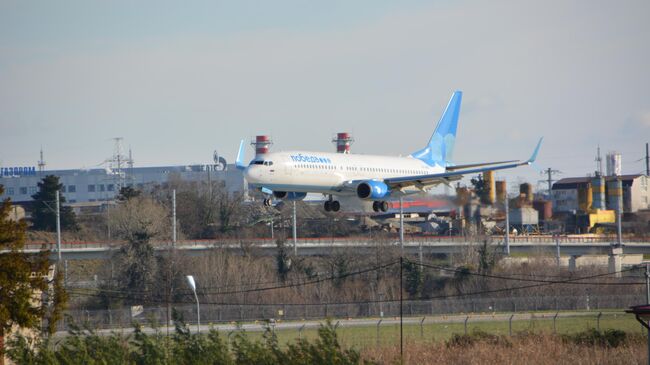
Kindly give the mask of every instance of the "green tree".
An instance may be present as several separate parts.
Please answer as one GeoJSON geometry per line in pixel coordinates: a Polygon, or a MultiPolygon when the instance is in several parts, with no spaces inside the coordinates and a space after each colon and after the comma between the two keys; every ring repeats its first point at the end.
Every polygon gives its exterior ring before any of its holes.
{"type": "MultiPolygon", "coordinates": [[[[38,184],[39,191],[31,197],[34,199],[32,211],[32,215],[33,229],[40,230],[52,231],[56,230],[56,190],[61,191],[63,184],[59,183],[59,176],[47,175],[38,184]]],[[[66,201],[62,194],[60,196],[60,217],[61,229],[66,230],[76,230],[78,227],[76,221],[75,215],[71,207],[62,205],[66,201]]]]}
{"type": "Polygon", "coordinates": [[[423,284],[423,274],[421,269],[419,265],[415,263],[407,260],[404,264],[405,278],[405,288],[410,298],[414,298],[421,292],[423,284]]]}
{"type": "MultiPolygon", "coordinates": [[[[48,250],[35,255],[28,255],[23,252],[26,227],[25,220],[15,221],[10,219],[11,204],[10,199],[5,199],[0,206],[0,293],[0,364],[4,351],[4,336],[15,326],[26,328],[37,328],[42,324],[42,320],[48,321],[48,330],[53,332],[55,323],[59,319],[62,307],[65,303],[65,295],[61,286],[55,282],[54,295],[50,300],[39,300],[38,294],[48,295],[48,284],[46,279],[50,267],[48,250]]],[[[0,196],[4,191],[4,187],[0,184],[0,196]]]]}
{"type": "Polygon", "coordinates": [[[487,186],[485,181],[482,176],[480,174],[470,180],[470,181],[472,185],[477,196],[480,198],[481,202],[485,203],[487,200],[488,186],[487,186]]]}
{"type": "Polygon", "coordinates": [[[277,239],[276,242],[277,249],[276,258],[277,272],[279,277],[281,281],[285,281],[291,270],[292,262],[287,251],[286,242],[284,239],[277,239]]]}

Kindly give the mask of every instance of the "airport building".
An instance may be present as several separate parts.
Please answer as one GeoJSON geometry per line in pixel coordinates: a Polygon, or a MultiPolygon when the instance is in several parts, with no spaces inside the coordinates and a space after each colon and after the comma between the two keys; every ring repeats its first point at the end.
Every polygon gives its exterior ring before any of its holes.
{"type": "Polygon", "coordinates": [[[109,169],[67,170],[48,170],[37,172],[34,167],[12,168],[0,168],[0,183],[5,189],[4,194],[0,196],[1,199],[10,198],[14,203],[27,204],[32,201],[32,195],[38,191],[38,183],[47,175],[53,175],[58,176],[63,187],[61,193],[69,204],[79,203],[108,201],[113,200],[118,193],[120,186],[129,186],[139,189],[157,185],[164,186],[173,180],[192,181],[222,181],[230,192],[243,191],[247,189],[242,172],[233,165],[223,163],[224,164],[150,167],[134,167],[124,168],[119,171],[113,171],[109,169]]]}

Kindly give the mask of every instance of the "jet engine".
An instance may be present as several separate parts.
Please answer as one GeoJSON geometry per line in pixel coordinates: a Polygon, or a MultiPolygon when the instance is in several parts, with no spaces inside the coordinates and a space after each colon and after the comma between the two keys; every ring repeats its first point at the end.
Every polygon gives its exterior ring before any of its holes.
{"type": "Polygon", "coordinates": [[[358,184],[356,189],[357,195],[360,199],[369,200],[377,200],[382,199],[390,195],[390,191],[388,187],[384,182],[371,180],[369,181],[365,181],[358,184]]]}

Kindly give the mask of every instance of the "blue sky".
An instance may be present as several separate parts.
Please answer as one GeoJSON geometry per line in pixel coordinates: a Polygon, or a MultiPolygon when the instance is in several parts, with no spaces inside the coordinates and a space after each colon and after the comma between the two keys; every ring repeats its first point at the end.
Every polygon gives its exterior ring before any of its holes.
{"type": "MultiPolygon", "coordinates": [[[[240,138],[251,138],[257,134],[272,134],[275,150],[297,149],[334,150],[330,140],[334,132],[351,131],[356,139],[354,152],[398,155],[413,152],[426,143],[453,90],[465,91],[455,155],[458,163],[528,157],[538,137],[546,136],[538,165],[562,170],[567,177],[592,172],[596,146],[622,152],[624,173],[641,172],[644,143],[650,140],[650,26],[648,1],[493,1],[386,2],[376,1],[293,1],[179,2],[0,1],[0,125],[4,131],[0,166],[35,165],[42,144],[49,169],[96,166],[112,154],[112,138],[119,136],[132,148],[137,166],[209,162],[215,149],[232,162],[240,138]]],[[[535,170],[526,168],[503,174],[511,180],[540,178],[535,170]]]]}

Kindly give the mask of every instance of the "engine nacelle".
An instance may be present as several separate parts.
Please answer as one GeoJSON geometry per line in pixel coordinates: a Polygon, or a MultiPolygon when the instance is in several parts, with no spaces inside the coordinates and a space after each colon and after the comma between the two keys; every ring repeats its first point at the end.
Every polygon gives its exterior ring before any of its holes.
{"type": "Polygon", "coordinates": [[[387,185],[381,181],[377,181],[369,180],[371,181],[366,181],[359,184],[356,189],[357,195],[360,199],[369,200],[375,200],[382,199],[390,195],[390,191],[387,185]]]}
{"type": "Polygon", "coordinates": [[[302,200],[306,197],[306,193],[302,192],[292,192],[274,191],[273,194],[275,198],[283,200],[294,201],[302,200]]]}

